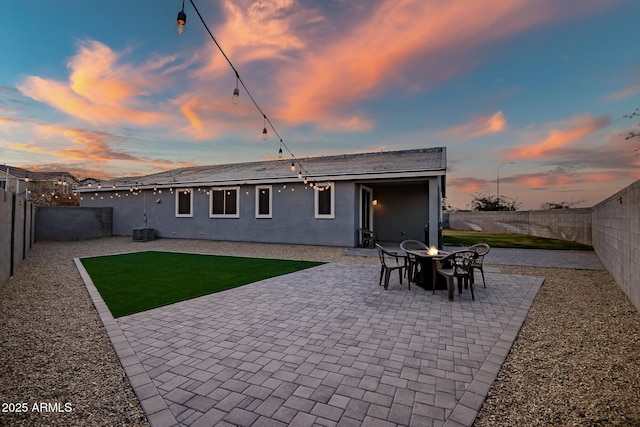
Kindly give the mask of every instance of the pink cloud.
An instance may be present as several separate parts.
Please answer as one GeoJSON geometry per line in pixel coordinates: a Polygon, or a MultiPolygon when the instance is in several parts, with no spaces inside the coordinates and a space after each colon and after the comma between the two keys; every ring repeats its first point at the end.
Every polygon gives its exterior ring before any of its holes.
{"type": "Polygon", "coordinates": [[[67,64],[70,71],[69,82],[61,82],[34,76],[27,76],[17,88],[26,96],[49,105],[71,116],[76,117],[93,124],[112,124],[129,123],[147,125],[160,123],[165,116],[152,106],[146,105],[140,98],[162,88],[167,79],[162,70],[173,58],[157,58],[145,64],[134,66],[122,62],[122,55],[111,50],[108,46],[96,41],[86,41],[79,44],[79,51],[67,64]]]}
{"type": "MultiPolygon", "coordinates": [[[[303,50],[308,44],[301,36],[301,28],[308,24],[325,19],[311,9],[305,9],[292,0],[263,1],[243,0],[237,1],[225,0],[221,4],[226,21],[216,28],[216,39],[222,41],[225,54],[230,57],[236,66],[256,61],[265,60],[271,61],[280,60],[289,61],[289,53],[303,50]]],[[[195,72],[196,76],[203,79],[229,69],[229,65],[214,45],[206,44],[208,60],[206,64],[195,72]]]]}
{"type": "Polygon", "coordinates": [[[462,191],[471,193],[476,192],[481,192],[489,189],[487,181],[480,179],[472,177],[461,177],[459,178],[453,178],[447,179],[447,185],[458,189],[462,191]]]}
{"type": "Polygon", "coordinates": [[[507,122],[501,110],[491,116],[481,117],[455,127],[448,129],[443,132],[444,135],[459,140],[468,140],[485,135],[504,131],[507,127],[507,122]]]}
{"type": "Polygon", "coordinates": [[[58,157],[62,161],[70,163],[78,162],[83,165],[83,170],[93,170],[95,175],[113,175],[114,169],[120,168],[124,164],[135,165],[139,168],[158,170],[194,165],[190,162],[178,162],[170,160],[137,156],[112,148],[122,140],[111,133],[53,125],[31,124],[35,128],[35,132],[38,136],[38,142],[17,143],[13,142],[1,142],[0,145],[10,149],[24,152],[44,155],[49,159],[58,157]]]}
{"type": "Polygon", "coordinates": [[[630,176],[628,171],[621,171],[610,170],[606,171],[565,172],[558,173],[554,171],[542,173],[524,174],[517,175],[500,180],[506,183],[523,185],[528,188],[548,188],[580,184],[587,184],[597,182],[610,182],[629,179],[630,176]]]}
{"type": "Polygon", "coordinates": [[[640,93],[640,83],[638,84],[632,85],[625,88],[619,90],[611,94],[607,98],[607,100],[612,101],[616,101],[624,99],[631,97],[640,93]]]}
{"type": "Polygon", "coordinates": [[[594,118],[588,115],[575,117],[564,123],[560,124],[561,129],[553,129],[548,132],[548,136],[542,140],[507,149],[503,159],[511,160],[540,159],[558,154],[558,152],[566,148],[586,136],[606,127],[610,122],[610,118],[603,116],[594,118]]]}
{"type": "Polygon", "coordinates": [[[358,20],[343,28],[335,28],[335,36],[322,38],[322,44],[308,46],[298,63],[282,70],[278,84],[284,97],[282,107],[278,114],[294,123],[329,121],[336,122],[348,106],[355,102],[380,96],[400,87],[406,90],[429,87],[472,69],[483,60],[480,51],[487,51],[492,43],[555,20],[567,19],[603,6],[595,2],[581,2],[578,8],[567,8],[551,0],[535,2],[496,2],[488,9],[485,1],[448,2],[417,0],[390,0],[379,2],[358,20]]]}

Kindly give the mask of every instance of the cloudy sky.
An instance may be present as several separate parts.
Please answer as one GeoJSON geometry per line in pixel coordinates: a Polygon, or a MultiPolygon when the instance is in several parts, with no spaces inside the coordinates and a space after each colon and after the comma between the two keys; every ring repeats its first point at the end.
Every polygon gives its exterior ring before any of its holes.
{"type": "MultiPolygon", "coordinates": [[[[640,140],[624,140],[630,130],[637,130],[640,119],[623,118],[640,106],[639,2],[634,0],[503,0],[366,0],[193,0],[256,102],[295,157],[446,146],[448,157],[447,189],[449,203],[458,208],[467,208],[474,194],[496,194],[499,174],[500,194],[520,201],[523,209],[539,208],[543,202],[567,202],[589,207],[640,178],[640,140]]],[[[265,120],[242,87],[238,106],[230,102],[237,77],[206,31],[188,0],[185,5],[187,24],[183,36],[176,35],[175,24],[182,0],[101,1],[71,0],[34,0],[3,3],[4,22],[0,29],[0,163],[36,170],[67,170],[80,177],[110,178],[146,174],[185,166],[276,159],[280,142],[270,127],[267,141],[260,139],[265,120]]]]}

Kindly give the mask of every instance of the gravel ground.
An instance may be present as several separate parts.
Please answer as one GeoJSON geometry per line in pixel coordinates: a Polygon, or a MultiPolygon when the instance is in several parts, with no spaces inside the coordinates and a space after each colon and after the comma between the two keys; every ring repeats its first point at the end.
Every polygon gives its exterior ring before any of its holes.
{"type": "Polygon", "coordinates": [[[545,281],[536,298],[510,353],[493,385],[474,425],[478,427],[485,426],[640,426],[640,314],[606,271],[595,271],[547,268],[500,266],[503,273],[545,276],[545,281]]]}
{"type": "MultiPolygon", "coordinates": [[[[157,249],[189,252],[378,264],[375,258],[345,257],[343,248],[274,245],[178,240],[160,240],[142,243],[126,238],[111,238],[84,242],[42,242],[37,244],[18,268],[15,275],[0,287],[0,425],[49,426],[144,426],[148,423],[118,361],[73,261],[74,257],[157,249]]],[[[476,421],[476,426],[499,425],[640,425],[640,315],[606,272],[575,270],[499,266],[504,273],[545,276],[546,280],[502,369],[476,421]]]]}

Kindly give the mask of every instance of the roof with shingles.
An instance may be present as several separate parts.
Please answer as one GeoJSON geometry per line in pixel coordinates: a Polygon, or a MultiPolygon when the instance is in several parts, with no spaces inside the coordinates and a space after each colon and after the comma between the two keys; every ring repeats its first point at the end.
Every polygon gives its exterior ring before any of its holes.
{"type": "Polygon", "coordinates": [[[415,176],[444,175],[446,170],[446,149],[441,147],[408,150],[388,151],[303,158],[299,159],[285,159],[181,168],[144,176],[122,178],[102,183],[104,190],[113,184],[117,186],[135,185],[140,186],[174,186],[191,184],[214,185],[218,183],[224,185],[273,181],[280,182],[296,180],[302,164],[304,176],[311,180],[347,179],[351,177],[376,179],[397,175],[415,176]],[[296,171],[291,171],[292,161],[296,167],[296,171]]]}
{"type": "Polygon", "coordinates": [[[6,165],[2,165],[0,168],[0,179],[8,170],[9,175],[19,179],[23,179],[27,178],[33,181],[49,181],[61,179],[68,177],[75,182],[79,182],[75,176],[69,172],[63,171],[54,171],[50,172],[36,171],[32,171],[18,167],[6,165]]]}

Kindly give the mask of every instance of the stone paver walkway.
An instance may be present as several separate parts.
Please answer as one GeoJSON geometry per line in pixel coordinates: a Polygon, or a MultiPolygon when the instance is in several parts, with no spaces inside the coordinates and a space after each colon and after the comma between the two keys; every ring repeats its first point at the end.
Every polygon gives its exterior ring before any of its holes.
{"type": "Polygon", "coordinates": [[[428,292],[416,286],[400,285],[395,274],[387,291],[378,286],[379,266],[332,263],[114,320],[79,261],[75,260],[131,383],[152,426],[184,425],[189,426],[284,426],[288,425],[357,426],[471,426],[509,350],[544,279],[540,277],[518,276],[488,273],[486,290],[477,281],[475,302],[467,290],[450,302],[445,291],[428,292]]]}
{"type": "MultiPolygon", "coordinates": [[[[591,270],[604,270],[604,267],[595,252],[591,251],[559,250],[527,249],[491,248],[489,253],[485,256],[484,263],[498,265],[511,265],[545,267],[556,268],[567,268],[591,270]]],[[[360,248],[348,248],[346,255],[368,257],[378,257],[376,249],[360,248]]],[[[450,252],[467,249],[466,247],[458,246],[459,247],[447,246],[442,249],[450,252]]],[[[390,250],[400,250],[397,244],[393,243],[384,246],[390,250]]]]}

